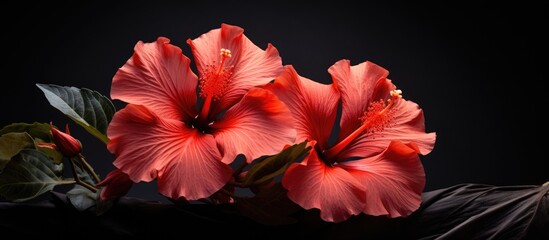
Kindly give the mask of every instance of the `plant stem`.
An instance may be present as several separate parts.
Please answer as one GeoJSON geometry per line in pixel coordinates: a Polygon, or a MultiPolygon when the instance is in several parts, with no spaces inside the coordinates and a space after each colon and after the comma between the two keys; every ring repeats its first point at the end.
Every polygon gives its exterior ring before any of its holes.
{"type": "Polygon", "coordinates": [[[82,154],[79,154],[78,156],[82,166],[83,166],[84,170],[93,177],[95,182],[98,183],[100,182],[100,179],[94,171],[92,167],[87,162],[82,154]]]}
{"type": "Polygon", "coordinates": [[[86,188],[95,193],[96,191],[97,193],[97,188],[83,181],[79,178],[77,174],[76,169],[73,158],[70,158],[69,162],[70,162],[73,175],[74,175],[75,182],[80,185],[86,188]]]}

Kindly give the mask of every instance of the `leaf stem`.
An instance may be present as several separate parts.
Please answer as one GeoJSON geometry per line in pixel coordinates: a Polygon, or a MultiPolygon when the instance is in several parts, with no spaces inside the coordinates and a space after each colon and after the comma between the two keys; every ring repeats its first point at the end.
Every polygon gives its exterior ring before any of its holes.
{"type": "Polygon", "coordinates": [[[67,184],[66,185],[70,184],[74,184],[78,183],[74,180],[71,179],[73,178],[66,178],[64,179],[58,183],[63,185],[67,184]]]}
{"type": "Polygon", "coordinates": [[[78,154],[79,159],[81,164],[86,172],[88,172],[93,178],[96,184],[100,182],[100,179],[94,171],[93,169],[85,159],[83,155],[82,154],[78,154]]]}
{"type": "Polygon", "coordinates": [[[73,172],[75,182],[80,185],[86,188],[95,193],[96,191],[97,193],[97,188],[83,181],[79,178],[77,174],[76,169],[73,158],[70,158],[69,163],[70,161],[71,166],[72,174],[73,172]]]}

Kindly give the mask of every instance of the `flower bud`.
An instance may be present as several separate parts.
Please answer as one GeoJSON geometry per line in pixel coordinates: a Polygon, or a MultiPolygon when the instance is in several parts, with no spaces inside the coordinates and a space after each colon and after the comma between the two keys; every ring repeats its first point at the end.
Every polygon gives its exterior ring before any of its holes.
{"type": "Polygon", "coordinates": [[[127,174],[123,173],[120,169],[116,169],[111,171],[104,180],[97,184],[97,186],[104,186],[100,194],[100,199],[103,201],[119,198],[127,194],[131,187],[133,183],[127,174]]]}
{"type": "Polygon", "coordinates": [[[64,133],[53,127],[52,123],[50,121],[51,134],[52,132],[53,137],[53,141],[57,147],[57,148],[64,156],[69,157],[73,157],[77,155],[81,152],[82,148],[81,143],[76,139],[70,135],[70,130],[69,132],[68,123],[66,126],[66,133],[64,133]]]}

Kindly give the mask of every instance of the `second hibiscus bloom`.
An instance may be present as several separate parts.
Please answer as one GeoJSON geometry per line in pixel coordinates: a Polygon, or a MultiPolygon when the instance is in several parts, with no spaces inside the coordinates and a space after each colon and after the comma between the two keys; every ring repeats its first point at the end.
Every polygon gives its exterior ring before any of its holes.
{"type": "Polygon", "coordinates": [[[302,162],[293,164],[285,173],[282,183],[288,191],[288,197],[306,209],[318,208],[321,212],[321,218],[327,221],[340,222],[360,213],[371,215],[387,215],[391,217],[407,216],[419,207],[425,182],[425,175],[418,154],[427,154],[432,150],[435,140],[435,133],[425,134],[423,113],[415,103],[402,99],[401,92],[387,79],[388,71],[368,61],[352,67],[348,60],[341,60],[329,68],[334,84],[324,85],[300,76],[291,66],[285,67],[285,71],[269,88],[287,104],[293,114],[297,135],[296,141],[308,140],[313,148],[310,153],[302,162]],[[340,130],[335,144],[330,145],[329,141],[339,105],[341,105],[341,119],[339,123],[340,130]]]}

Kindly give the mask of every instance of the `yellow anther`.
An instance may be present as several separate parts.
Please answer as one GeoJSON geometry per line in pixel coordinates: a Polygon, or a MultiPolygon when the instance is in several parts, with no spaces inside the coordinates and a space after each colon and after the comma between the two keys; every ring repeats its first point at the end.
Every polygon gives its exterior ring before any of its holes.
{"type": "Polygon", "coordinates": [[[228,49],[221,48],[220,53],[221,56],[225,58],[229,58],[233,55],[231,55],[231,51],[228,49]]]}

